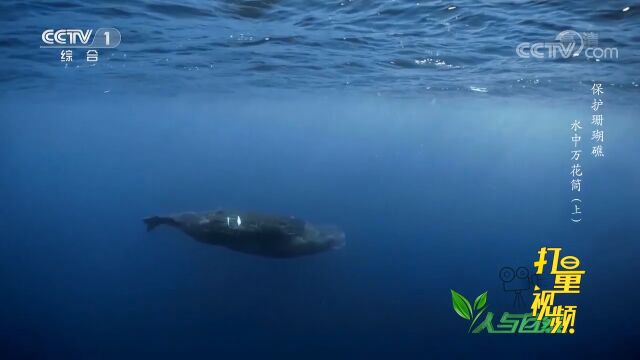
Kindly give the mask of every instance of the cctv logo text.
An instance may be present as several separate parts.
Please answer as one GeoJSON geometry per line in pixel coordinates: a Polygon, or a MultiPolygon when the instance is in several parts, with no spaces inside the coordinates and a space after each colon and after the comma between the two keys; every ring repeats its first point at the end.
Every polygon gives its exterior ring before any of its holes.
{"type": "Polygon", "coordinates": [[[525,42],[520,43],[516,48],[516,54],[521,58],[550,59],[559,59],[557,58],[567,59],[582,55],[587,59],[599,61],[602,59],[618,59],[618,48],[604,48],[598,46],[598,36],[594,33],[579,33],[573,30],[566,30],[559,33],[553,42],[539,42],[535,43],[525,42]]]}
{"type": "Polygon", "coordinates": [[[50,46],[61,45],[88,45],[93,31],[92,29],[85,30],[73,29],[64,29],[56,30],[52,29],[48,29],[43,32],[41,36],[43,43],[50,46]]]}

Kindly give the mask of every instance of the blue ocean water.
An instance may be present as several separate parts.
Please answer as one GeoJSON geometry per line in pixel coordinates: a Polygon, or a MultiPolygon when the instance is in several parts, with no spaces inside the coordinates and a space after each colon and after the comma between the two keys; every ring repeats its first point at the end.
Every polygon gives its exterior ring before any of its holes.
{"type": "Polygon", "coordinates": [[[486,92],[506,96],[516,93],[532,95],[542,92],[558,92],[563,96],[580,91],[595,79],[603,79],[620,91],[638,93],[640,58],[637,12],[631,1],[524,1],[520,0],[431,2],[382,0],[336,1],[301,0],[287,1],[205,1],[199,0],[177,1],[105,0],[97,2],[75,1],[7,1],[0,3],[1,38],[0,45],[4,53],[0,79],[5,84],[4,91],[39,88],[44,85],[67,89],[82,88],[87,92],[118,91],[156,91],[160,94],[178,94],[185,91],[247,95],[250,89],[307,91],[324,90],[402,96],[445,93],[486,92]],[[56,50],[38,50],[42,30],[62,28],[81,28],[116,27],[122,32],[123,44],[114,51],[105,51],[97,65],[80,62],[61,68],[56,50]],[[582,56],[571,60],[533,61],[515,56],[515,47],[522,42],[551,42],[558,33],[566,29],[595,34],[600,46],[618,48],[619,59],[589,60],[582,56]]]}
{"type": "Polygon", "coordinates": [[[640,38],[636,3],[625,2],[463,1],[457,2],[355,1],[100,1],[6,1],[0,4],[0,106],[0,356],[11,359],[236,358],[316,359],[339,358],[518,358],[563,357],[638,358],[637,321],[638,224],[640,136],[638,95],[640,38]],[[496,313],[527,311],[514,305],[514,292],[505,291],[498,272],[504,267],[531,267],[540,246],[558,246],[581,259],[585,274],[581,294],[570,300],[579,305],[575,335],[468,335],[468,324],[452,310],[450,288],[470,298],[488,290],[489,308],[496,313]],[[168,227],[147,233],[141,219],[147,215],[234,207],[301,217],[310,221],[339,225],[348,236],[345,248],[299,259],[278,260],[250,256],[197,242],[168,227]],[[604,83],[605,159],[584,158],[583,222],[570,222],[571,121],[583,119],[585,152],[590,146],[592,83],[604,83]],[[118,49],[102,51],[99,63],[61,64],[57,50],[39,48],[44,28],[82,28],[117,27],[124,38],[118,49]],[[597,33],[600,45],[619,49],[618,59],[520,59],[514,51],[519,42],[551,41],[563,29],[597,33]]]}

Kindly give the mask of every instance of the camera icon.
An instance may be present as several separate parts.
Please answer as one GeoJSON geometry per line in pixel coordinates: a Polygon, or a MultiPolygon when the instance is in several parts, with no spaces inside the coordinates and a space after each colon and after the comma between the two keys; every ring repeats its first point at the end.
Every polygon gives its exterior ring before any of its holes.
{"type": "Polygon", "coordinates": [[[524,267],[519,267],[515,269],[511,267],[503,267],[499,272],[499,277],[502,282],[504,291],[514,293],[514,301],[513,306],[519,308],[524,307],[525,305],[524,298],[522,294],[523,291],[531,290],[532,286],[537,283],[537,279],[534,281],[528,268],[524,267]]]}

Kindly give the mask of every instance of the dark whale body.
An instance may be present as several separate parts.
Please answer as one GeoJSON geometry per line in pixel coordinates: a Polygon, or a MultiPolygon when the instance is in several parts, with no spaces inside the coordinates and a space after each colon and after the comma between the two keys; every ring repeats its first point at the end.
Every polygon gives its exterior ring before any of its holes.
{"type": "Polygon", "coordinates": [[[316,226],[298,218],[255,213],[218,210],[211,212],[195,213],[191,212],[167,216],[153,216],[143,219],[149,232],[159,225],[169,225],[177,228],[196,240],[208,244],[223,246],[232,250],[249,254],[275,258],[286,258],[304,256],[342,247],[344,243],[344,233],[335,227],[329,226],[316,226]]]}

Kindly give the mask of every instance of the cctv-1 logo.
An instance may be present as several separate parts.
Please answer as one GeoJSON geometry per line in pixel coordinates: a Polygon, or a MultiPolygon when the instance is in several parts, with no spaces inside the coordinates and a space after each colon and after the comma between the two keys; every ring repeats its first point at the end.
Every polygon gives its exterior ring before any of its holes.
{"type": "Polygon", "coordinates": [[[94,33],[93,29],[48,29],[43,31],[41,35],[42,44],[40,48],[115,48],[121,43],[121,35],[118,29],[112,28],[99,28],[94,33]]]}

